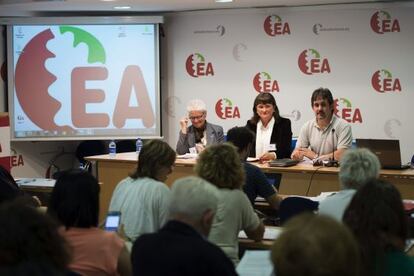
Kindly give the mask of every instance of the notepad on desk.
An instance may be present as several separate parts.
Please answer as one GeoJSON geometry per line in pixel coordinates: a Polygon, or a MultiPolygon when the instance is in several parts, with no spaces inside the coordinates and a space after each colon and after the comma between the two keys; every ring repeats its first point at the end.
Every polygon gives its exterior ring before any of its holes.
{"type": "Polygon", "coordinates": [[[270,251],[266,250],[261,250],[257,251],[257,250],[251,251],[253,250],[246,250],[236,269],[238,275],[243,276],[269,276],[273,275],[273,266],[270,260],[270,251]]]}

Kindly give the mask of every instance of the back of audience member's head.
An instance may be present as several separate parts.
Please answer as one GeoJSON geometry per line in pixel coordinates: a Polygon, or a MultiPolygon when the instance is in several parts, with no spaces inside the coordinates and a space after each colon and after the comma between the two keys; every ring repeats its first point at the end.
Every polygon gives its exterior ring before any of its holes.
{"type": "Polygon", "coordinates": [[[350,228],[359,243],[363,264],[366,271],[365,275],[374,275],[375,268],[375,264],[379,264],[385,253],[391,250],[403,250],[407,236],[407,220],[404,213],[404,209],[400,193],[393,185],[381,180],[372,180],[366,184],[357,191],[345,212],[343,218],[344,223],[350,228]]]}
{"type": "Polygon", "coordinates": [[[69,262],[69,256],[65,240],[59,235],[56,224],[53,219],[33,208],[26,205],[18,199],[12,202],[4,203],[0,208],[0,275],[29,275],[33,276],[56,275],[63,275],[69,262]]]}
{"type": "Polygon", "coordinates": [[[227,142],[223,144],[218,144],[207,147],[199,156],[195,169],[196,173],[202,178],[213,184],[219,188],[239,189],[244,182],[245,174],[240,159],[239,155],[236,150],[236,147],[227,142]]]}
{"type": "Polygon", "coordinates": [[[165,142],[161,140],[154,139],[149,141],[145,143],[139,155],[138,161],[138,165],[136,171],[130,176],[135,179],[139,178],[148,177],[156,180],[159,171],[164,168],[170,168],[174,163],[176,158],[176,154],[174,150],[165,142]]]}
{"type": "Polygon", "coordinates": [[[22,193],[19,188],[14,179],[11,175],[4,167],[0,166],[0,204],[3,202],[11,200],[22,194],[22,193]]]}
{"type": "Polygon", "coordinates": [[[375,179],[379,177],[380,167],[381,169],[380,163],[376,155],[369,150],[364,148],[357,149],[353,149],[347,150],[343,156],[340,161],[340,165],[339,178],[342,188],[343,189],[358,189],[367,182],[372,179],[375,179]]]}
{"type": "Polygon", "coordinates": [[[248,144],[252,144],[254,137],[254,133],[251,131],[246,127],[234,127],[227,131],[227,142],[231,143],[238,148],[239,153],[240,152],[246,149],[250,145],[248,144]]]}
{"type": "Polygon", "coordinates": [[[216,212],[218,203],[218,189],[210,183],[201,178],[193,176],[177,179],[173,184],[171,190],[170,209],[170,218],[175,219],[189,221],[194,225],[200,223],[208,213],[213,217],[216,212]]]}
{"type": "Polygon", "coordinates": [[[288,221],[284,226],[283,231],[274,243],[271,252],[271,257],[274,267],[277,276],[337,276],[348,276],[359,275],[359,253],[357,244],[351,232],[343,225],[331,218],[324,216],[307,213],[295,217],[288,221]]]}
{"type": "Polygon", "coordinates": [[[96,178],[86,171],[80,170],[71,170],[63,173],[57,180],[52,192],[47,212],[57,219],[59,222],[67,228],[74,227],[84,228],[95,227],[98,225],[99,209],[99,194],[100,188],[96,178]]]}

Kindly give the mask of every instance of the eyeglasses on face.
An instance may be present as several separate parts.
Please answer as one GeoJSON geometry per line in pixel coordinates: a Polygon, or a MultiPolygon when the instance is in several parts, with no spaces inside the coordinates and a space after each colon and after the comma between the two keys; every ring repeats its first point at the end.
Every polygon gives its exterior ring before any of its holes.
{"type": "Polygon", "coordinates": [[[199,120],[203,118],[204,116],[204,114],[197,116],[191,116],[188,118],[192,121],[199,120]]]}

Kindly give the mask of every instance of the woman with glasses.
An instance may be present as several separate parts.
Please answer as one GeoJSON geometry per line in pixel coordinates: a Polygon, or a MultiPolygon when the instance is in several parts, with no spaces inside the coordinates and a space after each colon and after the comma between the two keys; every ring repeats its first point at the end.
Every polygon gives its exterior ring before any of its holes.
{"type": "Polygon", "coordinates": [[[212,124],[206,121],[206,116],[207,112],[205,103],[202,101],[197,99],[189,102],[187,106],[188,116],[180,120],[180,128],[179,137],[176,148],[176,152],[179,154],[193,153],[197,152],[198,153],[202,151],[205,147],[209,145],[223,143],[224,139],[223,128],[220,126],[212,124]],[[191,126],[187,126],[189,121],[191,121],[191,126]]]}

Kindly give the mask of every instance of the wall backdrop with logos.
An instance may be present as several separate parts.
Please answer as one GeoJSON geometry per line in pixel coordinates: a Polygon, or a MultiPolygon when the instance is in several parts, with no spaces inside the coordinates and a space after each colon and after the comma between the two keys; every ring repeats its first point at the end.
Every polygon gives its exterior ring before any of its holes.
{"type": "MultiPolygon", "coordinates": [[[[409,161],[414,152],[414,127],[411,108],[414,102],[414,14],[414,2],[401,3],[386,3],[335,5],[307,7],[225,10],[172,13],[164,16],[161,57],[162,121],[163,135],[174,149],[178,137],[179,121],[185,114],[186,105],[189,100],[199,98],[205,101],[208,107],[207,121],[222,125],[226,131],[235,125],[242,126],[252,115],[252,103],[257,94],[265,92],[272,93],[276,98],[281,115],[290,119],[294,136],[298,135],[301,126],[308,120],[314,117],[310,103],[311,92],[319,87],[327,87],[332,91],[336,100],[336,115],[351,123],[354,138],[400,139],[403,163],[409,161]]],[[[61,168],[73,166],[76,144],[69,142],[21,142],[10,144],[12,171],[15,176],[44,177],[50,169],[53,162],[61,168]]],[[[5,99],[5,80],[1,77],[0,88],[0,112],[5,99]]],[[[5,37],[0,36],[0,53],[4,53],[5,37]]],[[[0,65],[6,57],[0,54],[0,65]]]]}
{"type": "Polygon", "coordinates": [[[164,133],[171,145],[176,146],[180,118],[184,116],[187,102],[195,97],[205,101],[208,107],[207,120],[223,126],[227,130],[236,125],[243,126],[252,115],[253,99],[260,93],[268,92],[275,96],[281,115],[290,119],[294,136],[298,135],[301,126],[308,120],[314,117],[310,102],[311,93],[318,87],[328,87],[335,97],[335,114],[351,123],[354,138],[400,139],[403,163],[409,161],[414,153],[414,126],[410,109],[414,102],[414,28],[414,3],[393,3],[391,4],[335,5],[329,6],[263,9],[226,10],[172,14],[166,18],[164,43],[164,106],[168,123],[164,133]]]}

